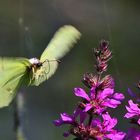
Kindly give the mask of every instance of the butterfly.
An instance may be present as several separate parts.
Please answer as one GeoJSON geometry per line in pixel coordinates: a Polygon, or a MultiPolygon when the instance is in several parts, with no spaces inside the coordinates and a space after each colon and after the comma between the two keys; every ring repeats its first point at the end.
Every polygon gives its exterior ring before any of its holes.
{"type": "Polygon", "coordinates": [[[58,29],[58,30],[53,37],[39,59],[35,58],[28,59],[26,58],[16,58],[0,57],[0,107],[8,106],[16,95],[17,90],[23,85],[28,86],[38,86],[43,82],[51,77],[55,72],[57,68],[61,58],[66,54],[67,54],[77,41],[79,38],[80,40],[81,33],[74,27],[70,25],[66,25],[58,29]]]}

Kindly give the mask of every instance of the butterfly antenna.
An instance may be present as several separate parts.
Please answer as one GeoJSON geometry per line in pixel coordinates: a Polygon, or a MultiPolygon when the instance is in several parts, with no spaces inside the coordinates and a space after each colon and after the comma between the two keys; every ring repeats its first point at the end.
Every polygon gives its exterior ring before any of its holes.
{"type": "Polygon", "coordinates": [[[59,60],[50,60],[46,59],[43,63],[42,61],[42,64],[46,62],[48,63],[48,72],[46,72],[47,75],[50,71],[50,62],[55,61],[59,62],[58,63],[62,62],[59,60]]]}
{"type": "Polygon", "coordinates": [[[59,60],[55,60],[59,63],[61,63],[61,61],[59,60]]]}
{"type": "Polygon", "coordinates": [[[60,63],[62,62],[59,60],[50,60],[47,59],[41,63],[45,63],[47,60],[48,64],[49,62],[58,61],[56,62],[60,63]]]}

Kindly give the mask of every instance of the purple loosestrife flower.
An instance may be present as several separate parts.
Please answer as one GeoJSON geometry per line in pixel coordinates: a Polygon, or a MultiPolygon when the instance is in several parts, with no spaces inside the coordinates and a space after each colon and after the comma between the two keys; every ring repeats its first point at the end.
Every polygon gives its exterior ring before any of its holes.
{"type": "Polygon", "coordinates": [[[117,119],[115,118],[111,118],[109,114],[107,113],[105,114],[103,114],[102,117],[103,118],[103,122],[102,123],[100,119],[96,119],[92,121],[93,132],[94,136],[97,140],[103,140],[107,139],[112,140],[122,140],[125,136],[126,134],[113,129],[116,125],[117,123],[117,119]]]}
{"type": "Polygon", "coordinates": [[[83,80],[82,80],[85,85],[89,88],[89,94],[86,93],[84,89],[80,88],[74,88],[74,94],[77,96],[82,98],[82,101],[76,106],[78,106],[72,115],[68,115],[67,113],[61,113],[60,115],[60,119],[54,121],[55,126],[69,125],[70,127],[67,132],[64,132],[63,137],[67,137],[71,134],[75,136],[75,140],[121,140],[125,137],[125,133],[121,132],[118,131],[114,129],[117,123],[117,119],[115,118],[111,118],[107,111],[108,108],[115,108],[119,105],[120,105],[122,100],[124,99],[124,95],[121,93],[114,93],[114,87],[115,85],[114,80],[111,75],[106,75],[106,76],[102,78],[102,74],[106,71],[108,66],[107,62],[111,59],[112,52],[109,49],[109,44],[106,40],[102,40],[98,48],[94,50],[94,52],[96,59],[96,64],[95,66],[97,74],[89,73],[84,74],[83,80]]]}
{"type": "Polygon", "coordinates": [[[137,122],[140,126],[140,108],[138,104],[133,103],[133,101],[131,100],[128,101],[129,105],[130,106],[126,106],[127,111],[128,111],[125,115],[124,117],[129,118],[138,117],[138,121],[137,122]]]}
{"type": "Polygon", "coordinates": [[[74,120],[75,122],[74,117],[75,116],[71,116],[66,113],[61,113],[60,116],[61,118],[59,120],[55,120],[54,123],[56,126],[61,126],[63,124],[74,124],[74,120]]]}
{"type": "Polygon", "coordinates": [[[84,130],[83,123],[87,116],[88,115],[79,108],[78,108],[74,111],[73,115],[69,115],[66,113],[61,113],[60,115],[60,119],[54,121],[54,123],[56,126],[60,126],[64,124],[66,124],[71,125],[71,129],[67,132],[64,132],[63,136],[66,137],[70,136],[68,135],[72,133],[74,135],[79,135],[85,132],[83,132],[84,130]],[[80,119],[81,120],[78,120],[78,116],[80,119]]]}
{"type": "Polygon", "coordinates": [[[110,88],[107,88],[103,90],[97,91],[96,92],[96,88],[91,88],[90,93],[90,95],[89,95],[81,88],[75,88],[74,90],[74,94],[79,97],[81,97],[85,100],[80,104],[83,106],[84,106],[84,111],[86,112],[90,110],[94,111],[92,112],[98,114],[102,114],[105,110],[106,112],[107,107],[114,108],[116,108],[120,103],[121,105],[121,100],[125,99],[124,98],[123,94],[121,93],[114,93],[114,90],[110,88]]]}
{"type": "Polygon", "coordinates": [[[54,121],[54,123],[56,126],[60,126],[64,124],[66,124],[70,125],[70,129],[66,132],[64,132],[63,136],[66,137],[67,137],[71,134],[82,140],[87,140],[92,139],[103,140],[107,139],[112,140],[121,140],[124,138],[125,134],[126,133],[120,132],[114,129],[117,123],[117,119],[115,118],[111,118],[109,114],[107,113],[102,115],[103,121],[103,122],[99,119],[93,119],[91,120],[91,124],[89,124],[84,120],[87,120],[89,116],[84,112],[80,109],[78,108],[74,113],[72,116],[65,113],[61,114],[61,118],[57,120],[54,121]],[[80,120],[77,118],[80,117],[80,120]]]}
{"type": "Polygon", "coordinates": [[[85,119],[87,114],[84,112],[79,108],[78,108],[74,111],[73,115],[69,115],[66,113],[61,113],[60,116],[61,118],[57,120],[54,121],[54,124],[57,126],[61,126],[63,124],[70,124],[74,125],[77,124],[76,120],[79,115],[80,117],[80,123],[82,123],[85,119]]]}

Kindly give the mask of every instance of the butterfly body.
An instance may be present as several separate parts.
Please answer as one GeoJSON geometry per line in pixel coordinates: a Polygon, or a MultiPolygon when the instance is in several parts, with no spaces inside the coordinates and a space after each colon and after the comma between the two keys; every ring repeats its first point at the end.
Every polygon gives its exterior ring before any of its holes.
{"type": "Polygon", "coordinates": [[[32,85],[37,86],[39,85],[46,80],[48,80],[55,72],[58,66],[59,59],[60,59],[68,52],[69,52],[81,35],[79,31],[71,25],[67,25],[62,27],[57,31],[44,51],[41,56],[40,59],[34,58],[29,59],[25,58],[11,58],[3,57],[5,58],[0,57],[0,107],[8,106],[11,102],[15,96],[17,91],[20,87],[21,85],[28,86],[32,85]]]}
{"type": "Polygon", "coordinates": [[[40,60],[36,58],[32,58],[30,59],[29,60],[29,61],[31,64],[29,68],[30,72],[32,76],[31,80],[33,80],[35,76],[33,75],[36,74],[37,71],[41,69],[42,65],[42,61],[41,63],[40,60]]]}
{"type": "Polygon", "coordinates": [[[29,61],[31,64],[29,68],[30,72],[32,76],[31,77],[30,84],[28,85],[33,85],[37,86],[39,85],[44,81],[50,77],[48,75],[50,71],[51,66],[52,67],[51,65],[55,64],[57,67],[57,65],[59,61],[57,60],[49,60],[47,59],[43,62],[42,63],[39,59],[35,58],[31,58],[30,60],[29,58],[29,61]]]}

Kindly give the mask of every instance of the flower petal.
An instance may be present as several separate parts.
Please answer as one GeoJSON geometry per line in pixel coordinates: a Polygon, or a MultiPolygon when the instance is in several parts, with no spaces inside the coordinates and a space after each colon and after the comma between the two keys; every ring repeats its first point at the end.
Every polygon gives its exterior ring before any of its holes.
{"type": "Polygon", "coordinates": [[[130,100],[128,102],[131,110],[128,110],[129,112],[133,111],[131,112],[137,111],[135,112],[140,112],[140,110],[138,106],[139,105],[132,102],[134,101],[130,100]]]}
{"type": "Polygon", "coordinates": [[[99,115],[103,114],[101,113],[103,112],[107,109],[104,107],[99,107],[95,109],[95,112],[99,115]]]}
{"type": "Polygon", "coordinates": [[[139,107],[136,111],[136,108],[133,108],[126,106],[127,111],[132,114],[137,115],[139,115],[140,114],[139,111],[139,107]]]}
{"type": "Polygon", "coordinates": [[[135,114],[131,113],[126,113],[124,117],[127,118],[131,118],[135,116],[135,114]]]}
{"type": "Polygon", "coordinates": [[[66,113],[62,113],[60,114],[62,121],[67,122],[73,122],[73,117],[69,115],[66,113]]]}
{"type": "MultiPolygon", "coordinates": [[[[139,105],[132,102],[134,101],[130,100],[128,101],[129,105],[130,106],[126,106],[127,111],[128,111],[125,115],[124,117],[127,118],[131,118],[135,116],[140,116],[140,108],[137,106],[139,105]]],[[[140,121],[138,122],[139,124],[140,122],[140,121]]]]}
{"type": "Polygon", "coordinates": [[[61,126],[63,124],[72,124],[74,121],[74,117],[69,115],[66,113],[62,113],[60,114],[61,118],[57,120],[55,120],[53,121],[54,125],[59,126],[61,126]]]}
{"type": "Polygon", "coordinates": [[[121,100],[125,98],[123,94],[121,93],[115,93],[113,96],[114,99],[121,100]]]}
{"type": "Polygon", "coordinates": [[[138,108],[138,104],[136,104],[131,100],[128,101],[128,102],[131,107],[134,108],[138,108]]]}
{"type": "Polygon", "coordinates": [[[53,122],[55,126],[61,126],[63,123],[64,122],[60,119],[56,120],[53,121],[53,122]]]}
{"type": "Polygon", "coordinates": [[[97,125],[100,129],[101,127],[101,123],[100,119],[96,118],[97,119],[92,120],[92,127],[97,127],[97,125]]]}
{"type": "Polygon", "coordinates": [[[104,99],[109,96],[113,94],[114,90],[115,89],[107,88],[105,89],[98,94],[97,98],[100,99],[104,99]]]}
{"type": "Polygon", "coordinates": [[[140,119],[138,119],[138,123],[140,126],[140,119]]]}
{"type": "Polygon", "coordinates": [[[85,112],[89,111],[92,107],[92,105],[90,103],[85,105],[87,106],[85,107],[84,112],[85,112]]]}
{"type": "Polygon", "coordinates": [[[117,119],[115,118],[110,119],[106,124],[108,125],[106,127],[106,130],[110,131],[112,129],[116,126],[117,122],[117,119]],[[108,123],[109,124],[107,124],[107,123],[108,123]]]}
{"type": "Polygon", "coordinates": [[[90,99],[86,92],[81,88],[74,88],[74,94],[79,97],[81,97],[87,100],[88,101],[90,101],[90,99]]]}
{"type": "Polygon", "coordinates": [[[123,140],[126,134],[127,133],[121,132],[117,132],[114,134],[115,133],[105,135],[108,136],[106,137],[112,140],[123,140]]]}
{"type": "Polygon", "coordinates": [[[121,105],[121,102],[114,99],[107,99],[106,101],[102,103],[102,105],[112,108],[116,108],[120,103],[121,105]]]}

